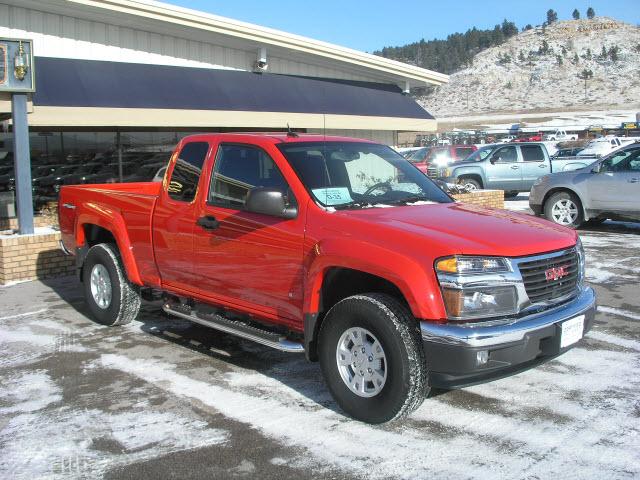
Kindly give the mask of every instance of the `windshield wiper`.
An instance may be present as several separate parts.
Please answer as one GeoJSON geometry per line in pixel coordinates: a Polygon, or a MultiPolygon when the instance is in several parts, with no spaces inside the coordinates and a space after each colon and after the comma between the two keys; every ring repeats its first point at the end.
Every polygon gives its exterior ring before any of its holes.
{"type": "Polygon", "coordinates": [[[430,201],[432,200],[428,197],[424,195],[412,195],[414,196],[409,196],[404,198],[388,201],[383,202],[383,203],[391,205],[404,204],[412,203],[422,201],[430,201]]]}
{"type": "Polygon", "coordinates": [[[337,210],[345,209],[360,208],[371,207],[374,205],[373,204],[367,201],[361,200],[355,200],[348,203],[341,204],[331,206],[337,210]]]}

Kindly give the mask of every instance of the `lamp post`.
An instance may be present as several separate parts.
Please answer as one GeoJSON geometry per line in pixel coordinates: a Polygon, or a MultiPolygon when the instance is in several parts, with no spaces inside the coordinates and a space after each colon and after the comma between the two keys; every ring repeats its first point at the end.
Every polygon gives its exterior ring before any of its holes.
{"type": "Polygon", "coordinates": [[[17,213],[20,234],[34,234],[31,168],[27,113],[28,95],[34,91],[35,81],[33,66],[32,41],[26,40],[0,39],[0,54],[5,58],[0,58],[1,62],[8,67],[0,80],[0,92],[9,92],[11,96],[14,155],[14,166],[17,213]]]}

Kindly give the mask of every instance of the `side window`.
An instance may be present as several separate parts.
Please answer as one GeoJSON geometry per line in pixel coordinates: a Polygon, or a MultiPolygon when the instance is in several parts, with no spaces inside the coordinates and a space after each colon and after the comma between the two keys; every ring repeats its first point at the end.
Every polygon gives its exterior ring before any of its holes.
{"type": "Polygon", "coordinates": [[[640,147],[639,149],[633,150],[631,156],[630,154],[629,163],[629,170],[633,172],[640,172],[640,147]]]}
{"type": "Polygon", "coordinates": [[[620,172],[629,170],[630,159],[636,157],[637,157],[639,150],[627,150],[618,153],[608,158],[602,162],[600,170],[602,172],[620,172]]]}
{"type": "Polygon", "coordinates": [[[506,147],[503,147],[497,150],[493,155],[492,159],[499,163],[513,163],[517,162],[517,152],[515,146],[510,146],[506,147]]]}
{"type": "Polygon", "coordinates": [[[520,147],[522,152],[523,160],[526,162],[541,162],[545,159],[543,151],[540,145],[525,145],[520,147]]]}
{"type": "Polygon", "coordinates": [[[180,152],[176,161],[168,187],[168,193],[169,197],[175,200],[187,202],[191,202],[195,197],[204,162],[210,145],[206,142],[193,142],[185,144],[180,152]]]}
{"type": "Polygon", "coordinates": [[[469,156],[472,152],[473,154],[473,149],[471,148],[457,148],[456,151],[456,155],[457,159],[462,160],[469,156]]]}
{"type": "Polygon", "coordinates": [[[209,198],[210,202],[224,207],[242,209],[244,205],[249,190],[255,187],[262,187],[275,188],[287,194],[289,187],[275,163],[267,153],[258,148],[241,145],[220,145],[216,158],[210,187],[209,198]]]}

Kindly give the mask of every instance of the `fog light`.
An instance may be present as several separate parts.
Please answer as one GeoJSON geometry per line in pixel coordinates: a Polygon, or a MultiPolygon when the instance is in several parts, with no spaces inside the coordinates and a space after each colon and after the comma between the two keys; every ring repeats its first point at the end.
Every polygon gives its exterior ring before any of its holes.
{"type": "Polygon", "coordinates": [[[489,356],[489,352],[487,351],[478,351],[476,356],[476,360],[477,366],[479,366],[484,365],[488,363],[489,356]]]}

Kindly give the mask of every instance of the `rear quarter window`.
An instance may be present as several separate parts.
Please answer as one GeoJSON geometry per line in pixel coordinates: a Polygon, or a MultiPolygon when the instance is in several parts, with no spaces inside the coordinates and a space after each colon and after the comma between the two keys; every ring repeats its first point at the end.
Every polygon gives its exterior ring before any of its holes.
{"type": "Polygon", "coordinates": [[[191,202],[195,197],[203,166],[209,147],[208,142],[192,142],[184,145],[179,154],[172,172],[168,188],[168,194],[171,199],[186,202],[191,202]]]}

